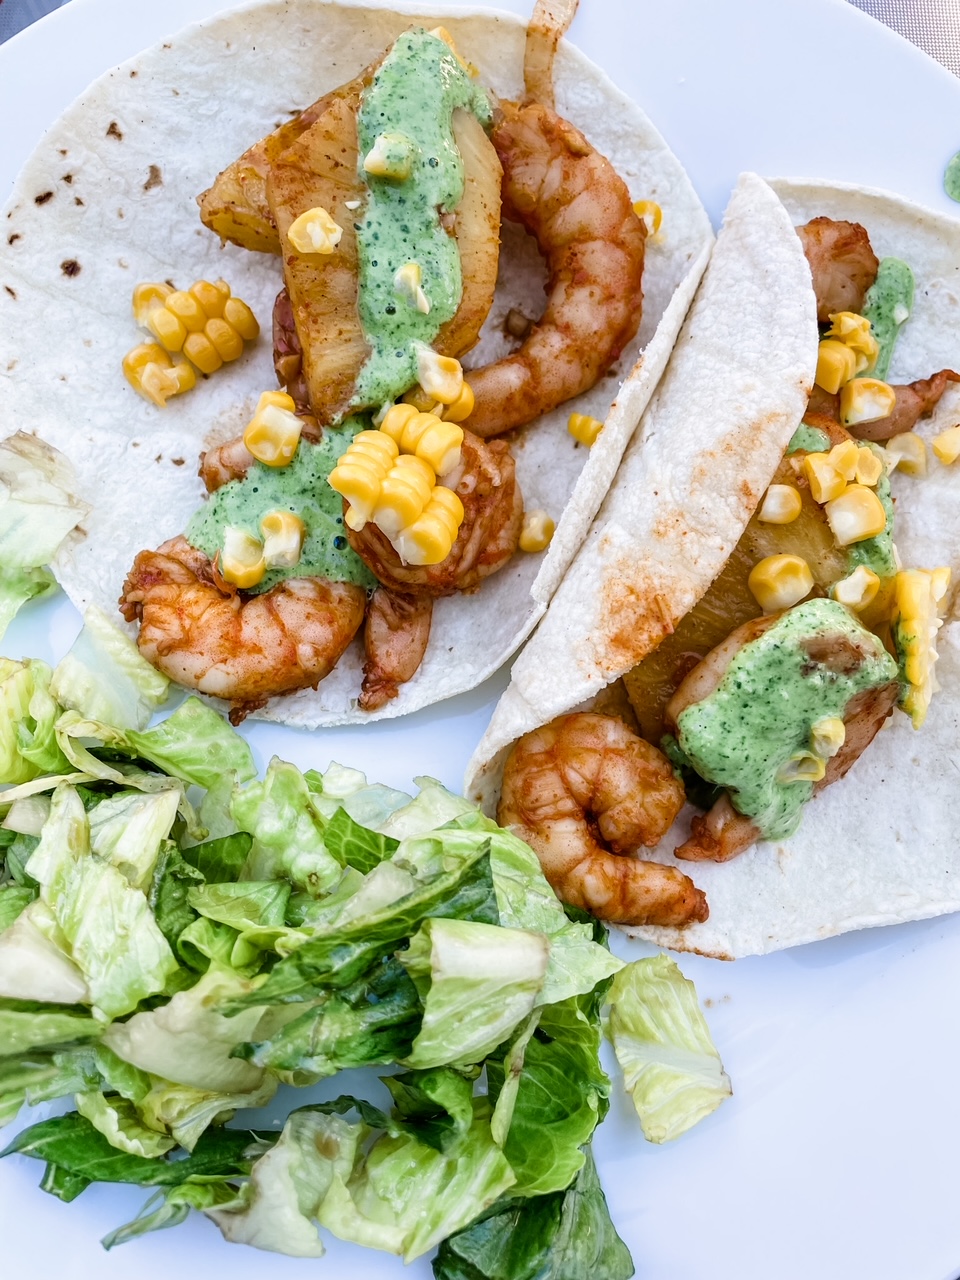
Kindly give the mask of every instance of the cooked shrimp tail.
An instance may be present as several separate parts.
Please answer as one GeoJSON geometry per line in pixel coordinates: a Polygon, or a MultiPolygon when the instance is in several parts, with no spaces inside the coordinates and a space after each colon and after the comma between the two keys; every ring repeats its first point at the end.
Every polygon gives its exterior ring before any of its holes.
{"type": "Polygon", "coordinates": [[[502,360],[468,374],[476,401],[469,425],[474,434],[487,438],[523,425],[595,385],[635,335],[641,320],[645,226],[633,209],[629,191],[608,160],[598,153],[575,127],[538,102],[521,106],[504,102],[491,135],[504,170],[502,213],[532,234],[547,265],[549,279],[547,307],[518,350],[502,360]]]}
{"type": "Polygon", "coordinates": [[[631,857],[640,848],[656,845],[670,827],[684,803],[684,790],[662,753],[629,730],[618,718],[590,713],[575,713],[558,719],[518,740],[505,766],[497,821],[535,848],[548,881],[561,899],[614,923],[679,925],[708,918],[705,895],[678,869],[631,857]]]}
{"type": "Polygon", "coordinates": [[[232,702],[231,719],[235,724],[274,695],[315,686],[332,670],[362,624],[366,597],[362,587],[315,578],[289,578],[260,595],[226,594],[218,584],[211,561],[181,536],[164,543],[157,551],[141,551],[125,581],[119,607],[127,621],[140,620],[138,645],[143,656],[175,682],[232,702]]]}
{"type": "Polygon", "coordinates": [[[400,686],[412,679],[421,664],[429,638],[434,598],[427,595],[416,596],[396,593],[380,585],[368,604],[364,630],[365,660],[359,706],[366,711],[377,710],[396,697],[400,686]]]}
{"type": "Polygon", "coordinates": [[[706,815],[694,817],[691,824],[692,836],[675,850],[675,857],[685,860],[698,861],[707,860],[721,862],[729,860],[745,850],[762,838],[762,834],[751,819],[735,811],[728,795],[724,793],[715,803],[706,815]]]}

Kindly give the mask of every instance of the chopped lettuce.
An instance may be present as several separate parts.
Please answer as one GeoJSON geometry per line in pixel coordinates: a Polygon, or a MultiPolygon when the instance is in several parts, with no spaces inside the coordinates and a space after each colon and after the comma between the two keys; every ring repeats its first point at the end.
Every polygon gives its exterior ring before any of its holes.
{"type": "Polygon", "coordinates": [[[631,963],[616,974],[610,994],[609,1035],[647,1140],[659,1143],[678,1137],[719,1106],[732,1090],[697,1000],[695,985],[683,976],[674,961],[663,954],[631,963]]]}
{"type": "Polygon", "coordinates": [[[51,561],[65,538],[90,511],[90,507],[71,492],[76,481],[72,468],[64,456],[37,437],[19,431],[0,443],[0,637],[23,603],[35,596],[48,594],[57,588],[53,576],[41,568],[51,561]]]}
{"type": "Polygon", "coordinates": [[[608,1108],[609,1082],[598,1057],[602,1035],[599,1012],[603,997],[603,988],[596,992],[539,1009],[539,1022],[520,1053],[508,1049],[502,1060],[488,1059],[487,1072],[491,1094],[498,1100],[509,1071],[516,1079],[515,1096],[509,1113],[503,1142],[503,1150],[516,1174],[515,1194],[540,1195],[565,1188],[584,1165],[583,1148],[608,1108]]]}
{"type": "Polygon", "coordinates": [[[465,1065],[481,1061],[496,1048],[531,1011],[544,980],[550,947],[545,935],[469,921],[432,918],[425,921],[398,959],[403,963],[417,987],[424,1005],[423,1022],[405,1064],[419,1069],[454,1063],[465,1065]]]}
{"type": "Polygon", "coordinates": [[[133,887],[118,869],[91,851],[89,823],[80,796],[74,787],[62,784],[54,792],[50,814],[26,869],[40,884],[40,896],[56,922],[51,941],[64,939],[69,955],[82,974],[90,996],[86,997],[108,1019],[131,1012],[143,998],[160,992],[178,965],[142,891],[133,887]]]}
{"type": "Polygon", "coordinates": [[[0,999],[0,1058],[24,1054],[31,1051],[69,1044],[75,1041],[97,1038],[103,1027],[79,1008],[61,1008],[40,1002],[20,1000],[0,999]]]}
{"type": "Polygon", "coordinates": [[[114,625],[98,607],[90,606],[84,614],[84,625],[72,647],[55,669],[50,691],[63,708],[76,711],[85,719],[104,722],[119,729],[144,730],[154,712],[167,698],[169,680],[141,655],[135,643],[114,625]]]}
{"type": "MultiPolygon", "coordinates": [[[[55,725],[62,709],[50,693],[51,669],[45,664],[35,660],[20,662],[0,657],[0,783],[15,784],[27,783],[45,773],[57,774],[67,770],[70,764],[56,743],[55,725]]],[[[9,803],[9,794],[0,797],[0,803],[9,803]]]]}
{"type": "Polygon", "coordinates": [[[433,1265],[435,1280],[628,1280],[635,1272],[629,1251],[614,1229],[591,1154],[587,1149],[584,1165],[568,1189],[525,1200],[507,1199],[470,1226],[442,1242],[433,1265]]]}
{"type": "Polygon", "coordinates": [[[229,1019],[220,1012],[221,1004],[251,990],[251,983],[230,972],[210,969],[194,986],[173,996],[164,1006],[136,1014],[123,1023],[114,1023],[103,1033],[103,1041],[119,1058],[163,1079],[210,1092],[238,1093],[255,1089],[262,1083],[262,1070],[230,1055],[235,1046],[251,1039],[262,1016],[262,1008],[249,1008],[229,1019]]]}
{"type": "Polygon", "coordinates": [[[251,783],[234,794],[231,811],[238,827],[253,836],[253,844],[244,871],[245,877],[254,880],[266,880],[282,876],[316,896],[329,891],[340,878],[342,866],[324,844],[323,823],[313,808],[310,791],[301,772],[294,766],[275,758],[270,762],[264,781],[251,783]]]}

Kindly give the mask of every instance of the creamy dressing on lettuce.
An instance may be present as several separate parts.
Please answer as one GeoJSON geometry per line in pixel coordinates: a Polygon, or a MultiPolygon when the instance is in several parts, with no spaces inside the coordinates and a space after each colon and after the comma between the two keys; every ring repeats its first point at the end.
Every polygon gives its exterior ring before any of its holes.
{"type": "Polygon", "coordinates": [[[729,790],[735,809],[751,818],[767,839],[783,839],[799,827],[802,808],[813,792],[812,782],[778,782],[777,773],[796,752],[809,749],[811,726],[824,717],[842,717],[849,702],[862,691],[884,685],[897,677],[897,665],[874,634],[865,629],[842,605],[827,599],[814,599],[787,611],[763,634],[739,650],[713,694],[685,709],[677,719],[677,737],[680,748],[700,776],[729,790]],[[833,635],[846,636],[869,654],[853,673],[834,672],[812,660],[804,647],[805,640],[833,635]]]}
{"type": "Polygon", "coordinates": [[[447,43],[420,28],[400,35],[362,97],[358,120],[360,175],[370,188],[366,206],[356,225],[359,266],[359,315],[371,352],[358,377],[354,404],[378,404],[393,399],[417,382],[416,343],[433,344],[442,325],[455,316],[463,291],[458,242],[441,224],[441,213],[455,210],[464,192],[464,166],[452,132],[453,110],[464,107],[486,124],[491,120],[491,109],[484,90],[466,73],[447,43]],[[362,162],[382,134],[402,135],[409,141],[412,158],[410,176],[402,180],[366,174],[362,162]],[[431,307],[426,315],[394,288],[396,271],[414,261],[422,271],[422,287],[431,307]]]}

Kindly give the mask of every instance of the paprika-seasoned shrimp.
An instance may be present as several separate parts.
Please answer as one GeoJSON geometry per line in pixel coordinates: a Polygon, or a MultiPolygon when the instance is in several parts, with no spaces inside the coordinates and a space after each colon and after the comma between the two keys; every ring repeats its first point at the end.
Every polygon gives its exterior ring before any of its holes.
{"type": "Polygon", "coordinates": [[[654,846],[669,829],[684,803],[684,789],[663,754],[633,733],[617,718],[590,713],[575,713],[560,718],[522,737],[514,746],[505,766],[497,821],[532,846],[538,854],[544,873],[561,899],[614,923],[679,925],[708,918],[705,895],[678,869],[628,856],[643,846],[654,846]]]}
{"type": "Polygon", "coordinates": [[[517,549],[523,518],[522,496],[516,480],[514,459],[505,441],[485,442],[465,429],[459,466],[443,478],[443,484],[456,492],[464,507],[464,518],[450,553],[440,564],[429,566],[404,565],[385,535],[371,522],[360,531],[346,530],[351,545],[382,583],[396,593],[440,597],[475,588],[484,579],[504,567],[517,549]]]}
{"type": "Polygon", "coordinates": [[[140,551],[124,583],[120,609],[127,621],[140,621],[138,645],[145,658],[176,682],[233,703],[230,719],[235,724],[275,695],[317,685],[337,663],[363,622],[366,594],[361,587],[316,577],[287,579],[260,595],[229,594],[217,583],[210,559],[179,536],[164,543],[157,551],[140,551]]]}
{"type": "Polygon", "coordinates": [[[532,234],[548,266],[548,299],[545,311],[516,352],[469,375],[476,402],[469,424],[473,433],[488,438],[524,424],[595,385],[635,335],[641,319],[645,226],[633,209],[629,191],[608,160],[598,153],[579,130],[542,104],[502,102],[491,135],[503,168],[502,213],[532,234]]]}

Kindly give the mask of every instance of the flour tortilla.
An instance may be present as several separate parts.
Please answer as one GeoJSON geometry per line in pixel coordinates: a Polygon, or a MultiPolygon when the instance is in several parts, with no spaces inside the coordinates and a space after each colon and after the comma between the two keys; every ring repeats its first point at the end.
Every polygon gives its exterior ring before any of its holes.
{"type": "MultiPolygon", "coordinates": [[[[412,23],[446,26],[486,83],[504,98],[521,94],[525,25],[512,15],[433,5],[429,8],[286,0],[252,5],[193,26],[98,79],[47,133],[21,174],[5,213],[0,254],[0,326],[6,337],[0,384],[2,422],[40,434],[70,457],[93,513],[56,563],[57,575],[78,609],[95,602],[114,617],[123,579],[137,551],[180,533],[205,495],[195,471],[200,450],[242,431],[262,391],[274,387],[269,318],[282,280],[278,258],[225,245],[200,224],[194,197],[252,142],[366,65],[412,23]],[[254,308],[263,330],[260,342],[237,361],[159,411],[136,395],[121,376],[121,357],[145,336],[134,326],[129,301],[135,282],[170,279],[185,288],[196,278],[221,276],[254,308]]],[[[538,621],[591,521],[665,364],[710,252],[710,223],[682,168],[643,113],[579,52],[563,43],[556,61],[557,106],[611,161],[637,199],[653,199],[663,208],[663,231],[647,242],[642,329],[615,369],[590,392],[524,430],[514,448],[526,508],[544,508],[558,519],[557,533],[546,555],[518,556],[476,594],[438,601],[428,651],[420,671],[381,712],[357,711],[363,653],[358,640],[320,687],[273,700],[258,716],[305,727],[363,722],[403,714],[474,687],[507,659],[538,621]],[[568,436],[565,420],[573,409],[608,420],[599,444],[589,453],[568,436]]],[[[512,306],[535,318],[542,306],[543,267],[530,239],[506,225],[497,297],[482,340],[466,363],[481,364],[506,352],[502,322],[512,306]]]]}
{"type": "MultiPolygon", "coordinates": [[[[960,909],[960,849],[955,834],[960,799],[960,625],[956,598],[940,637],[937,674],[942,687],[920,732],[898,710],[845,779],[831,786],[807,805],[799,832],[786,841],[759,844],[727,864],[679,862],[670,854],[689,829],[689,808],[660,846],[643,856],[681,868],[705,891],[710,910],[708,921],[685,928],[637,928],[626,932],[662,946],[729,959],[776,950],[855,929],[931,916],[960,909]]],[[[747,341],[743,326],[751,311],[733,278],[717,289],[716,265],[733,247],[751,275],[747,245],[727,241],[737,197],[670,367],[585,544],[542,624],[514,668],[514,678],[470,767],[469,791],[493,804],[507,744],[522,733],[570,708],[629,669],[646,642],[633,618],[645,619],[642,606],[617,607],[623,631],[634,630],[633,651],[619,660],[597,642],[611,627],[595,627],[599,597],[583,589],[592,572],[598,582],[614,562],[624,579],[622,597],[633,587],[647,600],[651,573],[681,613],[704,591],[719,564],[712,549],[735,539],[750,512],[743,505],[734,518],[722,507],[705,526],[697,475],[701,454],[748,421],[734,398],[735,370],[711,405],[694,397],[710,391],[710,378],[691,338],[711,321],[726,331],[730,342],[747,341]],[[670,424],[686,424],[689,447],[686,482],[667,471],[656,447],[659,434],[670,424]],[[628,490],[632,477],[648,491],[660,487],[660,507],[633,520],[627,533],[613,521],[630,515],[628,490]],[[673,516],[683,521],[695,550],[684,557],[675,539],[665,547],[658,533],[673,516]],[[576,696],[546,701],[543,676],[550,669],[553,684],[576,696]]],[[[960,362],[960,224],[884,193],[831,184],[776,180],[771,185],[785,203],[789,226],[819,215],[862,222],[878,256],[900,256],[913,267],[917,283],[914,313],[901,332],[889,376],[892,382],[906,382],[960,362]]],[[[946,564],[960,571],[960,474],[938,464],[931,454],[930,475],[920,480],[895,473],[896,541],[905,565],[929,568],[946,564]]],[[[777,300],[803,318],[803,333],[789,335],[768,315],[765,342],[781,356],[790,340],[807,361],[817,341],[809,280],[794,273],[777,300]]],[[[762,489],[803,411],[794,396],[797,384],[772,366],[764,394],[791,406],[785,426],[764,433],[772,448],[749,478],[762,489]]],[[[960,388],[950,387],[934,415],[916,428],[926,439],[960,420],[960,388]]],[[[742,474],[744,457],[728,455],[717,487],[730,495],[742,474]]],[[[784,254],[781,217],[767,245],[759,255],[773,267],[784,254]]]]}

